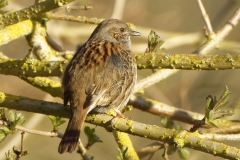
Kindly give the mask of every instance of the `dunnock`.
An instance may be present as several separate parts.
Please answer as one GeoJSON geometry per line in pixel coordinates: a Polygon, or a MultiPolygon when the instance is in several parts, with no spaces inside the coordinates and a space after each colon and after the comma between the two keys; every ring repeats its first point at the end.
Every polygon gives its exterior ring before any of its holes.
{"type": "Polygon", "coordinates": [[[137,36],[141,33],[131,30],[127,24],[115,19],[103,20],[100,24],[99,24],[91,35],[87,42],[78,48],[74,56],[66,68],[63,76],[62,83],[64,94],[64,106],[66,106],[68,102],[70,102],[71,116],[64,135],[60,143],[58,150],[59,153],[70,152],[74,151],[77,145],[80,135],[80,131],[87,114],[92,110],[103,113],[112,108],[117,111],[127,103],[135,85],[137,77],[137,71],[135,58],[130,49],[131,45],[130,36],[137,36]]]}

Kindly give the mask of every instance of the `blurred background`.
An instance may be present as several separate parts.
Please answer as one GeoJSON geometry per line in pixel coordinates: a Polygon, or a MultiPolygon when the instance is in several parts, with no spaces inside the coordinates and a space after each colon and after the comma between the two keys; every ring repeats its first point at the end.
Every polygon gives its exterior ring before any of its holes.
{"type": "MultiPolygon", "coordinates": [[[[205,39],[203,30],[204,24],[197,2],[192,0],[154,0],[80,0],[69,5],[89,5],[94,6],[92,10],[84,10],[72,11],[68,14],[78,16],[94,17],[107,19],[112,18],[116,18],[126,22],[131,22],[136,26],[136,30],[142,33],[142,37],[134,37],[132,40],[132,49],[134,53],[144,53],[147,46],[147,37],[151,30],[154,30],[165,42],[163,46],[168,54],[192,53],[205,39]]],[[[145,90],[145,96],[158,101],[180,108],[204,114],[205,98],[210,95],[219,97],[223,91],[226,84],[232,93],[230,101],[230,105],[234,105],[239,106],[240,83],[239,69],[234,70],[216,71],[192,71],[180,70],[175,74],[145,90]]],[[[74,51],[77,44],[85,42],[96,26],[91,24],[85,24],[73,22],[52,20],[47,23],[48,33],[54,40],[66,50],[74,51]]],[[[79,155],[75,153],[71,154],[66,153],[62,155],[58,154],[57,150],[60,140],[59,138],[53,138],[29,134],[26,133],[24,139],[24,150],[30,150],[30,154],[22,159],[27,160],[52,159],[50,160],[79,159],[79,155]]],[[[54,101],[62,103],[62,99],[54,98],[14,76],[10,76],[0,75],[0,91],[16,95],[20,95],[48,101],[54,101]]],[[[240,0],[203,0],[203,3],[212,23],[214,31],[217,32],[227,21],[233,14],[240,5],[240,0]]],[[[89,150],[89,154],[93,156],[95,160],[102,159],[117,159],[118,152],[116,143],[112,134],[101,127],[97,127],[89,124],[84,124],[91,127],[96,127],[96,131],[103,143],[96,144],[89,150]]],[[[240,50],[240,25],[237,25],[218,48],[211,52],[211,54],[226,54],[224,53],[237,54],[240,50]]],[[[24,36],[0,47],[0,52],[12,58],[20,59],[26,56],[30,48],[27,43],[24,36]]],[[[52,131],[52,126],[48,116],[24,112],[26,120],[23,126],[45,131],[52,131]]],[[[148,124],[160,125],[160,116],[154,116],[148,113],[134,109],[125,115],[136,121],[148,124]]],[[[14,145],[20,149],[20,144],[21,134],[17,130],[14,135],[9,135],[0,145],[0,159],[5,159],[5,152],[12,149],[14,145]]],[[[11,0],[5,10],[6,11],[20,10],[34,4],[34,1],[22,0],[11,0]]],[[[138,150],[154,141],[130,135],[134,146],[138,150]]],[[[194,160],[203,159],[207,160],[220,159],[207,154],[191,150],[191,155],[189,159],[194,160]]],[[[138,70],[138,79],[142,79],[147,76],[152,74],[152,70],[138,70]]],[[[163,151],[161,149],[153,156],[153,160],[163,159],[161,156],[163,151]]],[[[239,107],[238,107],[235,115],[229,118],[239,120],[239,107]]],[[[189,129],[191,126],[177,122],[185,129],[189,129]]],[[[60,130],[64,133],[67,123],[61,126],[60,130]]],[[[179,159],[176,153],[168,158],[172,159],[179,159]]],[[[230,145],[239,147],[238,142],[231,142],[230,145]]],[[[86,136],[81,134],[82,141],[86,143],[86,136]]]]}

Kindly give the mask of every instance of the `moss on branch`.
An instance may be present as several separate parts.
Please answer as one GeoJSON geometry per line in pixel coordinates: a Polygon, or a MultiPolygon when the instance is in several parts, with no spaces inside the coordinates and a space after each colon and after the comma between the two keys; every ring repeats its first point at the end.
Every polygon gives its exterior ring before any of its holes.
{"type": "Polygon", "coordinates": [[[50,95],[54,97],[58,97],[62,98],[63,92],[62,94],[61,83],[59,81],[55,81],[45,77],[21,77],[21,79],[22,79],[30,84],[35,87],[38,88],[43,91],[50,94],[50,95]]]}
{"type": "Polygon", "coordinates": [[[0,19],[0,28],[4,28],[6,26],[14,24],[28,19],[35,18],[43,13],[47,12],[60,7],[73,1],[75,0],[47,0],[42,2],[21,10],[13,12],[8,12],[4,14],[1,14],[0,19]]]}
{"type": "Polygon", "coordinates": [[[117,131],[113,131],[114,136],[117,143],[119,147],[121,152],[124,153],[122,158],[125,160],[139,160],[139,158],[133,146],[129,136],[127,133],[125,133],[117,131]]]}
{"type": "Polygon", "coordinates": [[[0,30],[0,45],[6,44],[7,43],[22,36],[27,35],[31,33],[33,29],[33,24],[31,20],[26,20],[21,22],[5,27],[5,28],[0,30]]]}
{"type": "MultiPolygon", "coordinates": [[[[173,69],[196,70],[217,70],[232,69],[236,69],[240,68],[240,55],[232,55],[228,54],[224,55],[206,55],[184,54],[174,54],[170,55],[162,54],[149,53],[147,54],[135,54],[137,62],[138,69],[149,69],[158,68],[173,69]]],[[[14,60],[12,59],[0,58],[0,74],[19,76],[35,77],[36,76],[59,76],[63,73],[64,67],[68,62],[66,61],[41,61],[34,59],[14,60]]]]}
{"type": "MultiPolygon", "coordinates": [[[[113,118],[112,116],[100,114],[95,114],[91,115],[87,115],[86,122],[97,125],[107,128],[113,128],[117,131],[119,131],[146,138],[166,142],[174,142],[176,146],[180,148],[185,146],[191,148],[204,152],[213,154],[213,155],[222,157],[230,159],[235,159],[240,158],[240,150],[234,147],[231,147],[221,143],[212,141],[206,139],[202,139],[197,132],[192,133],[185,131],[177,131],[173,129],[169,129],[153,125],[149,125],[137,122],[132,120],[120,118],[117,117],[113,118]]],[[[33,99],[25,97],[11,95],[0,92],[0,107],[6,107],[11,109],[15,109],[25,111],[57,116],[62,117],[70,117],[70,108],[64,108],[62,104],[33,99]]]]}
{"type": "Polygon", "coordinates": [[[17,76],[19,77],[24,76],[28,77],[43,76],[61,76],[62,72],[63,74],[64,67],[67,63],[67,61],[41,61],[34,59],[27,59],[19,60],[7,59],[3,58],[2,60],[0,57],[0,74],[11,75],[17,76]]]}
{"type": "Polygon", "coordinates": [[[175,69],[194,70],[217,70],[232,69],[236,69],[240,67],[240,54],[236,55],[227,54],[223,55],[207,55],[185,54],[164,54],[149,53],[145,54],[136,54],[136,57],[138,69],[153,69],[158,68],[158,69],[162,68],[169,69],[175,69]]]}

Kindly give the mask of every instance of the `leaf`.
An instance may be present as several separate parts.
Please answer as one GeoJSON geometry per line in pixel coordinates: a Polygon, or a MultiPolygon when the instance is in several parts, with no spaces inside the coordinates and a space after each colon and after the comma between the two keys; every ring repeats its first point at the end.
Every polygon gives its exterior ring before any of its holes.
{"type": "Polygon", "coordinates": [[[10,132],[10,130],[6,127],[1,127],[0,130],[0,143],[3,141],[10,132]]]}
{"type": "Polygon", "coordinates": [[[206,99],[206,107],[208,110],[212,110],[217,101],[216,102],[216,97],[213,98],[210,94],[206,99]]]}
{"type": "Polygon", "coordinates": [[[170,155],[176,152],[177,149],[178,148],[173,145],[170,145],[169,147],[168,145],[167,154],[170,155]]]}
{"type": "Polygon", "coordinates": [[[162,125],[167,128],[173,128],[174,122],[173,124],[173,120],[172,122],[168,117],[161,117],[160,122],[161,120],[162,125]]]}
{"type": "Polygon", "coordinates": [[[186,148],[181,148],[179,149],[178,150],[178,154],[181,159],[188,159],[190,155],[189,149],[188,151],[186,148]]]}
{"type": "Polygon", "coordinates": [[[14,160],[13,155],[14,157],[14,154],[12,150],[8,150],[8,152],[6,154],[5,152],[6,160],[14,160]]]}
{"type": "Polygon", "coordinates": [[[8,5],[8,0],[0,0],[0,7],[1,9],[8,5]]]}
{"type": "Polygon", "coordinates": [[[15,121],[16,125],[20,125],[24,123],[25,121],[25,119],[21,112],[15,112],[15,121]]]}
{"type": "Polygon", "coordinates": [[[225,86],[225,89],[223,93],[217,102],[214,107],[216,111],[217,110],[221,108],[223,108],[228,105],[229,99],[231,94],[227,86],[225,86]]]}
{"type": "Polygon", "coordinates": [[[94,143],[98,142],[102,142],[102,140],[100,140],[100,139],[95,133],[95,129],[93,128],[91,129],[90,127],[86,126],[84,129],[84,133],[86,134],[88,138],[88,142],[86,146],[86,148],[90,148],[94,143]]]}
{"type": "Polygon", "coordinates": [[[128,150],[128,147],[127,146],[123,146],[122,149],[119,149],[118,147],[119,156],[117,156],[117,159],[119,160],[123,160],[127,159],[127,154],[126,154],[128,150]]]}
{"type": "Polygon", "coordinates": [[[21,112],[10,110],[8,113],[8,118],[11,123],[10,122],[9,129],[13,131],[14,131],[16,125],[20,125],[24,123],[25,121],[25,119],[21,112]]]}
{"type": "Polygon", "coordinates": [[[57,131],[59,128],[59,126],[66,122],[63,118],[54,116],[53,115],[49,115],[49,117],[52,123],[53,127],[53,131],[57,131]]]}
{"type": "Polygon", "coordinates": [[[145,52],[146,53],[155,52],[159,53],[164,52],[164,48],[160,48],[164,42],[165,41],[163,41],[159,38],[161,37],[157,35],[156,32],[153,31],[152,30],[148,36],[148,47],[145,52]]]}
{"type": "Polygon", "coordinates": [[[174,123],[170,118],[166,117],[161,117],[161,122],[164,127],[177,130],[181,130],[183,128],[179,125],[174,123]]]}
{"type": "Polygon", "coordinates": [[[205,123],[211,126],[212,126],[216,127],[217,125],[213,122],[218,119],[226,116],[230,116],[234,114],[235,107],[230,107],[228,106],[229,100],[231,94],[227,86],[225,86],[225,90],[224,91],[220,97],[217,101],[215,96],[214,98],[210,95],[208,96],[206,101],[205,116],[205,123]]]}

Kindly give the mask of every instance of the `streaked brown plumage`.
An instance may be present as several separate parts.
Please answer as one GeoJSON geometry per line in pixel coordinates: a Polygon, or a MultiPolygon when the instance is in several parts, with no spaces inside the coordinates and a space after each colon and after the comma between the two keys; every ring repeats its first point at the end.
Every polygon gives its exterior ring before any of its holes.
{"type": "Polygon", "coordinates": [[[64,94],[64,105],[65,107],[69,101],[72,113],[64,135],[60,143],[58,150],[59,153],[70,152],[74,151],[77,145],[80,134],[80,130],[82,126],[87,114],[92,110],[103,113],[112,108],[117,110],[125,105],[128,101],[131,93],[136,82],[137,71],[135,59],[130,49],[131,45],[130,36],[135,36],[140,35],[140,33],[132,30],[124,23],[115,19],[110,19],[102,22],[98,25],[86,43],[77,49],[76,53],[66,68],[63,76],[62,83],[64,94]]]}

